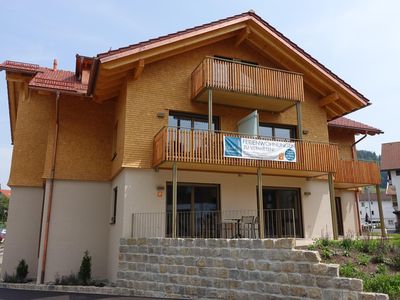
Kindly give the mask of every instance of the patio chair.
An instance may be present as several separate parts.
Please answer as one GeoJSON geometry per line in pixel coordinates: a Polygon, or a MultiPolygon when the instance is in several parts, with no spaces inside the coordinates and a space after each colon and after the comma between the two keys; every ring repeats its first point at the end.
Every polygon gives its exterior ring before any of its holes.
{"type": "Polygon", "coordinates": [[[256,238],[256,218],[253,216],[242,216],[240,224],[242,233],[241,236],[243,237],[256,238]]]}

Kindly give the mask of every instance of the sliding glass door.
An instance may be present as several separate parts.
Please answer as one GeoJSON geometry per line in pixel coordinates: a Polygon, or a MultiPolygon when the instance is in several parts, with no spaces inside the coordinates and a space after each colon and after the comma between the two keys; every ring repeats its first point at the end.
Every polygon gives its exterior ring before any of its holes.
{"type": "MultiPolygon", "coordinates": [[[[200,184],[178,183],[177,196],[177,237],[219,237],[218,224],[220,223],[219,206],[220,201],[219,196],[219,185],[209,184],[200,184]]],[[[166,209],[167,213],[166,236],[171,236],[172,220],[172,184],[167,182],[167,204],[166,209]]]]}
{"type": "Polygon", "coordinates": [[[265,229],[265,237],[275,238],[289,236],[293,236],[295,232],[297,237],[303,237],[302,211],[300,197],[300,190],[295,188],[279,188],[263,187],[263,194],[264,217],[265,229]]]}

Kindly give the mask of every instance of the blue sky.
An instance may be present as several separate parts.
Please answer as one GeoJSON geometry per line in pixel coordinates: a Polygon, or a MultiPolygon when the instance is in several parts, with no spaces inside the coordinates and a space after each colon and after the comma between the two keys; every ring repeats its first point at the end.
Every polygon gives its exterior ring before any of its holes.
{"type": "MultiPolygon", "coordinates": [[[[400,140],[398,122],[400,107],[399,87],[400,51],[400,2],[395,0],[378,1],[374,0],[343,0],[327,1],[313,0],[295,1],[291,0],[261,1],[219,1],[215,0],[189,1],[38,1],[0,1],[0,61],[13,60],[34,63],[50,67],[54,58],[58,58],[60,69],[74,70],[75,54],[93,56],[98,53],[205,23],[253,9],[259,15],[371,100],[373,105],[348,116],[354,119],[385,130],[385,135],[369,137],[359,144],[358,148],[380,152],[380,143],[400,140]]],[[[11,161],[11,146],[5,77],[4,72],[0,72],[0,183],[4,188],[7,183],[11,161]]]]}

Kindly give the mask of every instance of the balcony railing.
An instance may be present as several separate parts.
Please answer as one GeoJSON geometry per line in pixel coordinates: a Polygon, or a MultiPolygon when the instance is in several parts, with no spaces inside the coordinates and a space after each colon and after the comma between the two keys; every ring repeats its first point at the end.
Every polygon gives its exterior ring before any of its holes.
{"type": "Polygon", "coordinates": [[[380,184],[381,180],[379,166],[375,162],[371,162],[352,160],[338,160],[338,166],[337,171],[335,177],[335,183],[343,183],[359,185],[373,185],[380,184]]]}
{"type": "Polygon", "coordinates": [[[304,101],[303,78],[302,74],[255,65],[210,57],[206,57],[198,67],[192,72],[192,88],[191,95],[192,99],[196,98],[203,90],[209,88],[246,94],[249,94],[279,99],[298,101],[304,101]]]}
{"type": "MultiPolygon", "coordinates": [[[[296,162],[290,162],[250,159],[224,157],[224,136],[233,137],[239,137],[256,138],[253,136],[248,136],[237,133],[217,131],[212,132],[201,130],[181,129],[174,127],[165,127],[154,137],[153,150],[153,166],[156,167],[165,162],[181,162],[244,167],[257,167],[275,169],[280,169],[304,171],[310,171],[326,173],[336,171],[338,158],[338,149],[337,145],[326,143],[319,143],[301,140],[290,140],[295,143],[297,160],[296,162]]],[[[257,137],[258,139],[269,140],[275,140],[267,137],[257,137]]]]}
{"type": "MultiPolygon", "coordinates": [[[[208,211],[177,211],[177,237],[189,238],[259,238],[259,224],[256,210],[231,210],[225,211],[212,210],[208,211]]],[[[172,233],[172,212],[152,212],[148,213],[134,213],[132,216],[132,227],[131,236],[135,238],[152,237],[170,237],[172,233]]],[[[265,237],[269,238],[288,237],[294,237],[300,233],[296,231],[296,222],[294,209],[264,209],[265,231],[265,237]]]]}

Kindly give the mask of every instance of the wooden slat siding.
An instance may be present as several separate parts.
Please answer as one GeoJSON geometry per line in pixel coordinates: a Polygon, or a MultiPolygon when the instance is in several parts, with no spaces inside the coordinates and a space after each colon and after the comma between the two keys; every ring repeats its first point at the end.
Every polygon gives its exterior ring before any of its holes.
{"type": "Polygon", "coordinates": [[[207,57],[203,61],[192,73],[192,99],[196,97],[204,88],[211,88],[242,93],[251,94],[282,99],[300,101],[304,101],[303,78],[301,74],[295,73],[259,66],[255,66],[234,62],[227,61],[215,58],[207,57]]]}
{"type": "MultiPolygon", "coordinates": [[[[304,171],[329,172],[336,172],[338,165],[338,161],[339,153],[337,145],[304,141],[295,141],[297,154],[297,163],[275,161],[228,158],[223,156],[223,136],[255,138],[252,136],[246,136],[234,133],[213,132],[165,127],[154,137],[153,164],[154,168],[165,161],[227,165],[258,168],[256,167],[279,169],[284,169],[304,171]]],[[[271,140],[268,138],[262,137],[262,139],[271,140]]]]}
{"type": "Polygon", "coordinates": [[[340,183],[370,184],[372,185],[379,184],[381,180],[379,167],[376,163],[372,162],[359,161],[351,160],[339,160],[338,165],[337,171],[335,177],[335,182],[340,183]]]}

